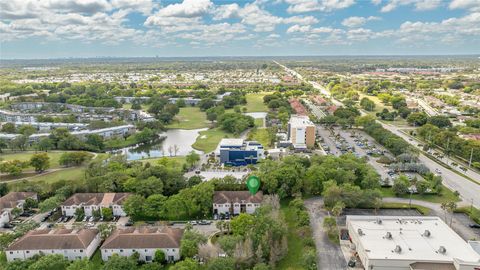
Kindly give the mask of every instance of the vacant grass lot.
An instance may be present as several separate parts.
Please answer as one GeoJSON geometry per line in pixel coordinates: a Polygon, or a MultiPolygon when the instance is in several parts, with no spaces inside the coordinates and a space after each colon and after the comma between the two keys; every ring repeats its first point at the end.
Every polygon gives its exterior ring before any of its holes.
{"type": "Polygon", "coordinates": [[[268,108],[267,107],[263,102],[263,97],[266,95],[271,94],[267,92],[263,92],[261,93],[252,93],[246,94],[247,105],[246,103],[247,112],[268,112],[268,108]]]}
{"type": "MultiPolygon", "coordinates": [[[[2,152],[1,157],[4,161],[15,160],[25,161],[29,161],[32,155],[36,153],[45,153],[43,152],[27,151],[25,152],[10,153],[6,154],[2,152]]],[[[50,158],[50,168],[57,168],[61,167],[59,163],[60,155],[66,151],[49,151],[47,153],[50,158]]],[[[33,170],[33,167],[27,167],[26,170],[33,170]]]]}
{"type": "Polygon", "coordinates": [[[219,128],[214,128],[208,130],[199,132],[199,136],[198,136],[196,141],[195,142],[192,146],[193,148],[204,152],[207,153],[214,151],[216,148],[221,139],[224,138],[234,137],[233,134],[228,133],[224,131],[219,128]]]}
{"type": "Polygon", "coordinates": [[[382,203],[381,208],[382,209],[414,209],[421,213],[423,215],[427,215],[430,213],[430,209],[426,207],[418,205],[413,204],[410,206],[409,204],[401,203],[382,203]]]}
{"type": "Polygon", "coordinates": [[[312,248],[307,246],[305,240],[308,238],[312,238],[312,234],[310,229],[307,231],[297,226],[297,216],[294,209],[288,205],[291,200],[281,200],[281,211],[286,221],[288,228],[288,233],[287,237],[288,245],[288,252],[284,258],[279,262],[276,269],[283,270],[302,270],[306,269],[302,264],[302,257],[307,250],[312,248]]]}
{"type": "MultiPolygon", "coordinates": [[[[412,195],[412,199],[426,201],[434,203],[450,202],[453,201],[458,203],[459,199],[454,193],[444,186],[441,191],[440,194],[426,194],[422,195],[418,194],[414,194],[412,195]]],[[[386,197],[392,197],[407,198],[407,200],[410,196],[409,194],[400,196],[396,196],[392,189],[393,188],[382,188],[381,191],[383,196],[386,197]]]]}
{"type": "Polygon", "coordinates": [[[271,148],[272,145],[270,145],[270,136],[268,129],[264,128],[255,128],[249,133],[248,138],[248,140],[253,140],[257,141],[263,145],[265,149],[267,149],[271,148]]]}
{"type": "Polygon", "coordinates": [[[203,112],[197,107],[183,107],[185,108],[180,108],[180,112],[175,118],[172,124],[166,126],[171,129],[196,129],[208,127],[208,121],[205,112],[203,112]]]}

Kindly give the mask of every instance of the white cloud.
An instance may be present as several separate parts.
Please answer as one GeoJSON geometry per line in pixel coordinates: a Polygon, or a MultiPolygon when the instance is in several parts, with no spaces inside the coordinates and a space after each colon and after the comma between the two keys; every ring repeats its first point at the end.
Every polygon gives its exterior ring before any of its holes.
{"type": "Polygon", "coordinates": [[[450,3],[449,8],[452,9],[469,9],[473,11],[480,11],[480,1],[478,0],[454,0],[450,3]]]}
{"type": "Polygon", "coordinates": [[[371,0],[372,4],[377,5],[381,4],[382,0],[371,0]]]}
{"type": "Polygon", "coordinates": [[[236,3],[232,4],[229,4],[217,6],[213,12],[214,16],[213,17],[214,20],[220,20],[234,18],[239,16],[239,14],[240,6],[236,3]]]}
{"type": "Polygon", "coordinates": [[[400,6],[413,5],[415,6],[415,10],[420,11],[430,10],[434,9],[438,7],[442,4],[442,0],[389,0],[387,4],[381,8],[381,12],[385,12],[384,13],[393,11],[395,9],[400,6]]]}
{"type": "Polygon", "coordinates": [[[315,17],[311,16],[301,17],[303,16],[294,16],[292,17],[284,18],[283,21],[283,23],[288,24],[293,24],[310,25],[315,24],[319,22],[315,17]]]}
{"type": "Polygon", "coordinates": [[[155,15],[159,17],[197,17],[205,15],[214,4],[209,0],[185,0],[181,3],[175,4],[171,4],[159,10],[155,15]]]}
{"type": "Polygon", "coordinates": [[[339,9],[343,9],[351,6],[355,4],[355,0],[284,0],[290,6],[286,9],[290,13],[302,13],[316,11],[330,11],[339,9]]]}
{"type": "Polygon", "coordinates": [[[365,17],[360,17],[354,16],[345,19],[342,21],[342,25],[343,25],[350,28],[359,27],[365,24],[366,22],[376,20],[380,20],[380,18],[378,17],[373,16],[365,17]]]}
{"type": "Polygon", "coordinates": [[[89,0],[9,0],[11,1],[0,1],[0,16],[2,19],[2,39],[7,40],[15,40],[32,37],[43,37],[49,40],[79,40],[86,43],[94,41],[111,44],[120,42],[129,39],[135,40],[144,32],[125,26],[127,20],[127,16],[130,12],[137,11],[148,14],[154,5],[151,0],[137,0],[133,1],[119,0],[101,0],[97,1],[89,0]]]}

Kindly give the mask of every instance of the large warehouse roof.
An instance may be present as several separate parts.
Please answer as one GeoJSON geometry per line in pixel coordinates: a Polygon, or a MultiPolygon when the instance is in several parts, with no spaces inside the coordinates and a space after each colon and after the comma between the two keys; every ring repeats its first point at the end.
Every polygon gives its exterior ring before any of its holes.
{"type": "Polygon", "coordinates": [[[347,216],[347,225],[349,229],[349,233],[353,238],[357,239],[357,249],[363,248],[369,259],[388,260],[406,260],[418,262],[426,261],[435,262],[453,262],[454,258],[459,261],[480,263],[480,255],[474,251],[472,247],[458,235],[446,224],[438,217],[434,217],[416,216],[412,217],[378,216],[347,216]]]}

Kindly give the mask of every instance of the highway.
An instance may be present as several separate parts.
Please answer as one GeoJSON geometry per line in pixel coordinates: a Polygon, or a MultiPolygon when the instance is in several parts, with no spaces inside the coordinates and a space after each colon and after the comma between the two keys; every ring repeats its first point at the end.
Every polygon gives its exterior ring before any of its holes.
{"type": "MultiPolygon", "coordinates": [[[[401,132],[398,127],[388,124],[382,122],[377,120],[384,128],[397,135],[416,148],[420,149],[419,154],[419,160],[433,172],[438,171],[442,175],[443,183],[446,187],[453,191],[458,191],[462,200],[470,204],[473,204],[475,207],[480,208],[480,184],[474,182],[467,178],[462,176],[451,170],[444,167],[440,164],[423,154],[423,150],[418,146],[419,142],[407,135],[401,132]]],[[[321,92],[321,93],[328,92],[325,88],[317,83],[312,83],[303,79],[303,77],[297,72],[275,61],[274,62],[283,68],[289,73],[305,83],[310,83],[313,87],[321,92]]],[[[480,174],[468,169],[464,174],[480,183],[480,174]]],[[[336,105],[342,105],[341,102],[332,98],[332,102],[336,105]]],[[[331,97],[330,93],[328,93],[327,97],[331,97]]],[[[361,111],[363,116],[366,112],[361,111]]],[[[457,168],[453,168],[453,170],[460,170],[457,168]]]]}

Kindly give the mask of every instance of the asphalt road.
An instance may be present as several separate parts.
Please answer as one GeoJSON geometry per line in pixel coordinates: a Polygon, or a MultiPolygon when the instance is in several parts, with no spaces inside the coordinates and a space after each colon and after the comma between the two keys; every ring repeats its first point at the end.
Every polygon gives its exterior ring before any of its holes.
{"type": "Polygon", "coordinates": [[[310,219],[310,225],[313,231],[313,237],[316,245],[317,253],[317,269],[323,269],[321,270],[332,269],[338,270],[343,269],[348,269],[346,261],[339,245],[330,242],[327,235],[322,226],[324,217],[328,215],[327,211],[322,207],[323,203],[323,199],[316,197],[318,198],[312,198],[305,200],[305,205],[308,210],[310,219]]]}
{"type": "MultiPolygon", "coordinates": [[[[480,209],[480,185],[442,166],[433,160],[421,153],[419,155],[420,162],[423,162],[433,173],[437,169],[441,172],[443,180],[443,184],[450,189],[454,191],[458,191],[463,200],[472,204],[476,207],[480,209]]],[[[399,136],[418,149],[418,142],[403,133],[396,127],[392,125],[386,124],[380,121],[377,121],[386,129],[399,136]]],[[[331,96],[325,88],[319,84],[314,82],[309,82],[303,79],[303,77],[295,71],[275,62],[289,73],[303,81],[310,84],[322,93],[328,93],[327,97],[331,96]]],[[[480,174],[468,169],[464,174],[473,179],[480,182],[480,174]]],[[[339,101],[332,99],[335,105],[339,103],[339,101]]],[[[460,169],[454,168],[451,170],[458,170],[460,169]]],[[[450,164],[452,161],[446,161],[450,164]]],[[[365,113],[361,111],[363,116],[365,113]]]]}

